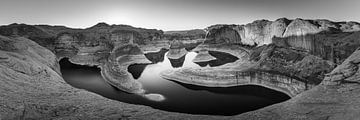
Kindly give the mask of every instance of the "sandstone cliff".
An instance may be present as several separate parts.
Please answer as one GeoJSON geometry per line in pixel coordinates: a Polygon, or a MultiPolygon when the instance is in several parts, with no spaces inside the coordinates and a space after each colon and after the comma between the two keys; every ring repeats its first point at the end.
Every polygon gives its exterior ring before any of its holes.
{"type": "Polygon", "coordinates": [[[360,24],[355,22],[334,22],[327,20],[310,20],[300,19],[290,20],[285,18],[281,18],[274,21],[262,20],[258,20],[245,25],[214,25],[207,28],[206,43],[215,44],[225,43],[240,44],[254,46],[260,46],[273,43],[279,46],[290,47],[307,50],[312,54],[337,63],[341,63],[346,57],[342,57],[345,53],[348,57],[357,47],[353,46],[359,46],[359,38],[354,36],[358,36],[360,28],[360,24]]]}

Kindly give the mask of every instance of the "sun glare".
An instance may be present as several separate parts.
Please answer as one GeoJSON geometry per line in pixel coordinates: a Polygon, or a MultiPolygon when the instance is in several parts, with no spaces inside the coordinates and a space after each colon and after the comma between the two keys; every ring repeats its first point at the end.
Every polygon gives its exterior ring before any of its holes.
{"type": "Polygon", "coordinates": [[[130,25],[134,23],[133,22],[131,14],[126,12],[127,11],[113,10],[109,10],[103,13],[103,17],[101,21],[104,22],[105,22],[109,24],[126,24],[130,25]]]}

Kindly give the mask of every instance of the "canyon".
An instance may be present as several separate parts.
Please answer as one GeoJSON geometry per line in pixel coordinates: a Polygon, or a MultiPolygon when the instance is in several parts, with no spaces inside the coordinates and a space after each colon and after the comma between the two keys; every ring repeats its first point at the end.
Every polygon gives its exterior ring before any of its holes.
{"type": "Polygon", "coordinates": [[[265,119],[285,119],[342,119],[359,117],[359,108],[358,103],[360,99],[358,93],[359,66],[360,24],[355,22],[335,22],[327,20],[320,20],[292,19],[281,18],[274,21],[260,20],[244,25],[213,25],[203,30],[193,30],[189,32],[179,32],[140,28],[124,25],[110,25],[103,23],[84,29],[75,29],[62,26],[15,24],[0,26],[0,92],[0,119],[43,119],[47,118],[60,119],[265,119]],[[90,66],[98,67],[102,77],[108,84],[122,91],[155,101],[163,99],[161,94],[147,92],[141,82],[137,81],[129,71],[129,67],[134,64],[152,64],[163,60],[163,55],[174,60],[185,59],[185,55],[190,52],[198,53],[192,61],[203,67],[182,67],[178,69],[161,71],[160,77],[181,83],[209,87],[231,87],[245,85],[258,85],[284,93],[291,97],[289,100],[263,108],[237,115],[229,116],[197,115],[164,111],[145,106],[125,103],[108,99],[97,94],[73,87],[65,82],[60,69],[59,61],[64,58],[68,58],[71,63],[90,66]],[[216,55],[224,52],[227,57],[216,55]],[[220,64],[216,60],[229,62],[220,64]]]}

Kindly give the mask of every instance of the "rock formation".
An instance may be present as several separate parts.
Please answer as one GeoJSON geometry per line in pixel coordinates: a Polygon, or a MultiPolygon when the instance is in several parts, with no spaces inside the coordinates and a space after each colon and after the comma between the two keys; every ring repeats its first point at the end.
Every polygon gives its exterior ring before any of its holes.
{"type": "Polygon", "coordinates": [[[283,18],[274,21],[260,20],[244,25],[214,25],[207,28],[205,40],[186,40],[192,38],[188,36],[176,38],[172,43],[163,39],[163,32],[159,30],[138,28],[125,25],[109,25],[105,23],[100,23],[92,27],[84,29],[74,29],[60,26],[14,24],[0,27],[0,119],[131,119],[267,119],[314,119],[345,119],[358,118],[359,84],[359,49],[360,24],[355,22],[334,22],[326,20],[309,20],[299,19],[291,20],[283,18]],[[146,107],[109,100],[93,93],[71,87],[62,78],[57,61],[64,57],[68,57],[70,61],[78,64],[95,65],[100,67],[102,75],[108,83],[126,92],[140,94],[152,100],[164,100],[165,98],[157,94],[143,94],[144,90],[139,82],[135,80],[127,70],[129,65],[137,63],[151,63],[159,59],[146,57],[145,53],[157,51],[162,48],[169,49],[170,58],[181,58],[188,51],[192,50],[200,53],[195,61],[203,61],[213,59],[214,56],[206,53],[210,51],[224,52],[239,58],[234,62],[216,67],[192,68],[180,69],[160,73],[163,77],[181,82],[211,87],[218,86],[224,87],[247,84],[253,84],[265,86],[288,94],[293,97],[291,100],[258,110],[235,116],[224,117],[216,116],[200,116],[166,112],[146,107]],[[333,70],[336,64],[340,65],[333,70]]]}
{"type": "Polygon", "coordinates": [[[152,63],[145,56],[138,46],[131,44],[127,44],[129,45],[124,45],[114,49],[111,53],[107,61],[100,67],[102,68],[101,73],[105,80],[111,84],[112,85],[120,89],[121,90],[126,91],[132,93],[142,94],[146,91],[142,89],[142,84],[137,81],[135,81],[127,69],[129,65],[136,63],[152,63]]]}
{"type": "Polygon", "coordinates": [[[178,59],[186,55],[187,54],[187,50],[186,50],[184,45],[181,41],[177,40],[173,40],[170,44],[170,49],[167,55],[166,56],[170,59],[178,59]]]}
{"type": "Polygon", "coordinates": [[[217,59],[215,57],[210,55],[208,52],[209,51],[204,50],[200,50],[196,57],[191,61],[196,62],[204,62],[213,60],[217,59]]]}
{"type": "Polygon", "coordinates": [[[163,61],[164,61],[164,55],[170,50],[163,48],[161,48],[160,51],[156,52],[149,52],[145,54],[146,58],[152,62],[153,63],[157,63],[163,61]]]}

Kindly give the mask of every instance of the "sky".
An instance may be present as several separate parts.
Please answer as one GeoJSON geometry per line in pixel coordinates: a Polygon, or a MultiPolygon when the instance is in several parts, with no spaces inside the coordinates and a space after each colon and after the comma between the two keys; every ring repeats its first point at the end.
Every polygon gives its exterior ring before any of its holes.
{"type": "Polygon", "coordinates": [[[100,22],[105,22],[109,24],[125,24],[137,27],[166,30],[164,31],[173,30],[202,29],[215,24],[244,24],[261,19],[275,20],[279,18],[284,17],[292,19],[296,18],[313,19],[327,19],[335,21],[360,21],[360,0],[0,0],[0,25],[5,25],[13,23],[38,24],[63,25],[68,27],[77,28],[85,28],[90,27],[100,22]]]}

